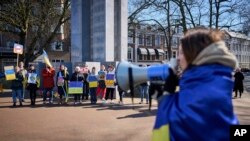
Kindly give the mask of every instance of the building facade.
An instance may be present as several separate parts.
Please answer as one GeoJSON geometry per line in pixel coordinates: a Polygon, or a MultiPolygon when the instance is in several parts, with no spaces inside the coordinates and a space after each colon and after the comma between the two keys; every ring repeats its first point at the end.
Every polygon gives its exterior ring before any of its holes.
{"type": "Polygon", "coordinates": [[[70,2],[72,5],[71,10],[71,45],[71,63],[80,62],[92,61],[99,62],[120,61],[127,58],[127,54],[122,52],[127,52],[127,0],[83,0],[75,0],[70,2]]]}
{"type": "MultiPolygon", "coordinates": [[[[167,49],[166,38],[164,34],[161,30],[157,29],[160,27],[154,25],[142,24],[134,26],[130,26],[128,30],[128,61],[132,62],[139,65],[145,64],[149,65],[162,63],[164,61],[168,61],[168,54],[167,49]]],[[[172,54],[172,58],[177,58],[178,47],[180,42],[180,38],[184,35],[183,34],[180,29],[175,31],[177,32],[173,32],[172,39],[171,50],[172,54]]]]}
{"type": "Polygon", "coordinates": [[[227,46],[231,52],[235,55],[238,61],[240,69],[241,68],[250,68],[250,37],[247,36],[243,34],[237,32],[229,31],[225,31],[225,41],[227,45],[227,46]]]}

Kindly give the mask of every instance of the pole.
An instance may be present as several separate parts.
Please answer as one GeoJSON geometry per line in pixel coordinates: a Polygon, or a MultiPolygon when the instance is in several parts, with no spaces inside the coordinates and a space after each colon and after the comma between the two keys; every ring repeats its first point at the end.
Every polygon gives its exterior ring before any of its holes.
{"type": "Polygon", "coordinates": [[[17,65],[18,67],[19,58],[19,54],[17,52],[17,65]]]}

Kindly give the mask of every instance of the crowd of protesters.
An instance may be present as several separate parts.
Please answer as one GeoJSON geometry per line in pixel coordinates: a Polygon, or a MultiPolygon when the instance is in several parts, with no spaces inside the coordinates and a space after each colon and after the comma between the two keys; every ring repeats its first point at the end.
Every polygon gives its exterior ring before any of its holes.
{"type": "MultiPolygon", "coordinates": [[[[116,87],[118,88],[119,98],[119,104],[123,104],[123,96],[125,92],[118,86],[114,79],[113,85],[106,86],[106,76],[109,74],[115,75],[115,70],[114,66],[110,65],[106,69],[105,65],[101,65],[100,69],[98,72],[94,66],[90,70],[86,64],[81,70],[80,66],[76,66],[72,75],[70,76],[66,68],[62,63],[56,73],[56,71],[53,67],[46,65],[44,69],[43,68],[41,72],[41,76],[38,76],[35,66],[31,64],[28,69],[24,69],[24,63],[20,62],[18,66],[15,67],[16,79],[12,81],[11,89],[12,89],[13,106],[16,106],[17,100],[18,97],[20,105],[21,107],[25,101],[25,94],[29,94],[32,107],[36,104],[37,91],[40,89],[42,92],[43,104],[53,104],[53,97],[58,97],[58,104],[62,104],[67,101],[65,100],[68,95],[68,85],[70,81],[81,82],[83,85],[82,94],[72,94],[74,98],[74,104],[79,104],[86,100],[90,99],[90,104],[96,104],[98,97],[104,105],[110,98],[110,104],[114,103],[113,99],[116,87]],[[90,86],[89,82],[92,78],[96,79],[96,85],[92,85],[90,86]],[[44,80],[41,87],[40,85],[40,79],[44,80]]],[[[143,99],[146,98],[146,104],[151,104],[151,98],[154,93],[154,82],[146,82],[139,85],[140,95],[141,100],[138,104],[143,104],[143,99]]],[[[243,81],[244,77],[239,68],[238,68],[234,76],[235,78],[235,87],[234,85],[235,96],[233,97],[237,97],[238,91],[240,98],[243,92],[243,81]]],[[[145,65],[141,67],[146,67],[145,65]]]]}
{"type": "Polygon", "coordinates": [[[15,67],[16,79],[12,81],[11,88],[12,90],[13,106],[16,106],[17,100],[18,97],[20,105],[21,107],[25,101],[25,93],[29,94],[30,98],[30,105],[32,106],[36,105],[36,98],[38,94],[38,89],[43,93],[41,93],[43,100],[43,104],[53,104],[53,98],[57,97],[58,104],[62,104],[65,102],[67,102],[66,97],[71,96],[68,94],[69,84],[71,82],[79,82],[83,84],[82,90],[82,94],[72,94],[74,102],[74,104],[81,104],[84,100],[86,101],[90,98],[91,104],[96,104],[98,97],[104,105],[110,97],[110,104],[114,103],[113,101],[115,88],[118,87],[119,97],[119,104],[123,104],[122,98],[124,93],[117,85],[114,78],[113,82],[114,82],[112,86],[106,86],[106,75],[109,74],[115,74],[115,70],[114,66],[110,65],[108,66],[107,71],[104,65],[101,65],[101,69],[97,72],[95,67],[91,67],[91,71],[86,64],[82,69],[80,66],[76,66],[71,76],[69,74],[66,67],[62,63],[56,73],[56,69],[51,66],[47,65],[41,71],[41,75],[39,76],[36,70],[35,65],[29,65],[28,70],[24,69],[24,65],[21,61],[18,66],[15,67]],[[89,86],[90,79],[93,79],[94,77],[96,81],[96,85],[89,86]],[[39,83],[42,78],[42,84],[39,83]]]}

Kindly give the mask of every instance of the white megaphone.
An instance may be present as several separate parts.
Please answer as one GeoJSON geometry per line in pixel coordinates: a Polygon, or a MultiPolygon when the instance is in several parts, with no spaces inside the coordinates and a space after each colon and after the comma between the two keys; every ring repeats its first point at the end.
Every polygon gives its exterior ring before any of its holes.
{"type": "Polygon", "coordinates": [[[135,86],[148,81],[159,80],[166,80],[166,79],[169,75],[169,68],[175,70],[175,69],[177,65],[177,60],[175,59],[171,59],[169,64],[151,65],[153,66],[145,67],[141,67],[137,66],[125,61],[120,62],[117,67],[116,72],[116,80],[120,88],[125,91],[128,91],[130,88],[131,83],[135,86]]]}

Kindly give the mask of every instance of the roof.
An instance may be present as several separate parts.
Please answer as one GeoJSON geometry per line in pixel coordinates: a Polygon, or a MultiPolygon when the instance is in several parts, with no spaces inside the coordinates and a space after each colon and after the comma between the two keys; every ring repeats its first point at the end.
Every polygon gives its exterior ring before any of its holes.
{"type": "Polygon", "coordinates": [[[243,39],[250,40],[250,37],[244,34],[237,32],[229,31],[225,30],[226,33],[230,36],[234,38],[238,38],[243,39]]]}

